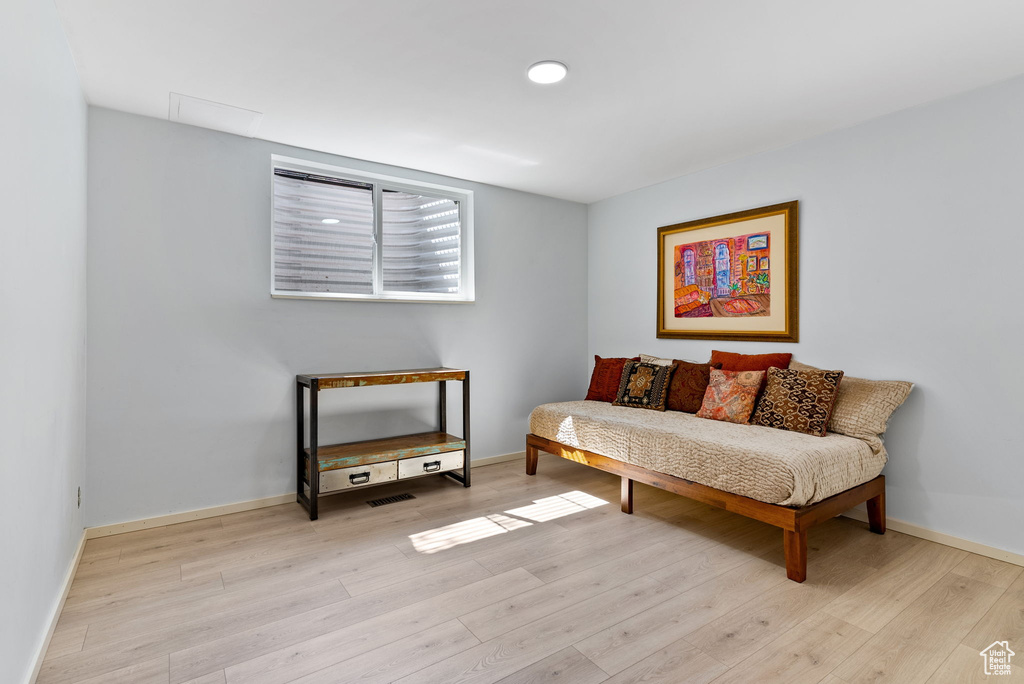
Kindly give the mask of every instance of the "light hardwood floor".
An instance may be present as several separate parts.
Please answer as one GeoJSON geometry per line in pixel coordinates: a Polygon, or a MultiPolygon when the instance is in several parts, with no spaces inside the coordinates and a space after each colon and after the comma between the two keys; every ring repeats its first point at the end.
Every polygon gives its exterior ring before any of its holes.
{"type": "MultiPolygon", "coordinates": [[[[860,523],[839,517],[810,531],[808,580],[800,585],[785,579],[781,530],[637,484],[634,516],[618,511],[619,478],[544,454],[536,477],[526,477],[522,461],[477,468],[470,490],[441,477],[405,482],[323,499],[320,520],[311,523],[297,503],[88,541],[37,683],[141,684],[436,683],[472,682],[605,684],[707,682],[728,683],[961,682],[985,680],[979,650],[996,640],[1008,640],[1024,666],[1024,581],[1023,568],[900,534],[873,535],[860,523]],[[410,491],[416,499],[371,509],[365,499],[410,491]]],[[[1024,681],[1020,665],[1000,681],[1024,681]]]]}

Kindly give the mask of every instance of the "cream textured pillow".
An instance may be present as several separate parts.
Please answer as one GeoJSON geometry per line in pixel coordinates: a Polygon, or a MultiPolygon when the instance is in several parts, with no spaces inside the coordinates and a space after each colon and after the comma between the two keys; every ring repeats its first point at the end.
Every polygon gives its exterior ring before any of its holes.
{"type": "MultiPolygon", "coordinates": [[[[913,383],[902,381],[877,381],[845,376],[839,386],[836,400],[828,426],[828,431],[874,442],[886,430],[888,418],[905,401],[913,387],[913,383]]],[[[791,370],[821,370],[815,367],[792,360],[790,366],[791,370]]]]}
{"type": "Polygon", "coordinates": [[[660,366],[670,366],[676,362],[672,359],[663,358],[644,354],[640,354],[640,362],[643,363],[660,366]]]}

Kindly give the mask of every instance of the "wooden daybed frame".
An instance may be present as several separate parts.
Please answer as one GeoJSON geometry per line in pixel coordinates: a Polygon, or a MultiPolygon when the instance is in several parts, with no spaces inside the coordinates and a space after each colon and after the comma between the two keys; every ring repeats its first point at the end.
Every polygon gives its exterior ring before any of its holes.
{"type": "Polygon", "coordinates": [[[633,481],[644,483],[713,506],[782,528],[787,577],[797,583],[806,580],[807,552],[807,530],[815,525],[828,520],[863,502],[867,503],[870,531],[884,535],[886,528],[884,476],[880,475],[871,480],[816,503],[800,507],[791,507],[767,503],[620,461],[543,438],[529,433],[526,439],[526,474],[536,474],[540,450],[545,452],[601,470],[621,476],[621,510],[630,515],[633,511],[633,481]]]}

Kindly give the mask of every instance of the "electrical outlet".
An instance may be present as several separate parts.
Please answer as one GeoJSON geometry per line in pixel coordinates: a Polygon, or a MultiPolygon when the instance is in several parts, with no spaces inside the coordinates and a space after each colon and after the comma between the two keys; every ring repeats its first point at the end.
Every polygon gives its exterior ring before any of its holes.
{"type": "Polygon", "coordinates": [[[77,505],[80,510],[81,504],[81,488],[79,485],[77,492],[77,505]]]}

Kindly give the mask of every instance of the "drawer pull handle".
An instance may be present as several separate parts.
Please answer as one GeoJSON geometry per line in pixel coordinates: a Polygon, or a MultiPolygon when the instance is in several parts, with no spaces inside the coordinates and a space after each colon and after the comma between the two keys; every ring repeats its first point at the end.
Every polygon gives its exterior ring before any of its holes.
{"type": "Polygon", "coordinates": [[[423,468],[425,472],[435,472],[441,470],[441,460],[431,462],[423,464],[423,468]]]}
{"type": "Polygon", "coordinates": [[[368,483],[370,479],[370,472],[365,472],[363,473],[353,474],[349,476],[350,483],[355,485],[368,483]]]}

